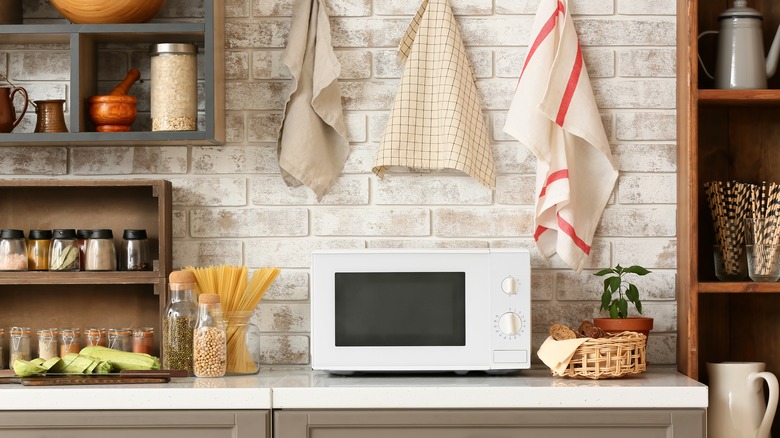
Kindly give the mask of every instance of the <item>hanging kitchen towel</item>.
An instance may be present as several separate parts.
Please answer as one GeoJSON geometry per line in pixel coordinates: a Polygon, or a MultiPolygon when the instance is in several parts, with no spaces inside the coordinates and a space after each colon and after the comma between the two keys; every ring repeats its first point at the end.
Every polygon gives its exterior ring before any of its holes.
{"type": "Polygon", "coordinates": [[[296,0],[287,45],[281,61],[289,68],[292,78],[281,128],[278,137],[278,159],[283,178],[288,186],[307,185],[320,198],[327,192],[339,176],[349,153],[349,148],[341,103],[340,86],[337,79],[340,73],[340,65],[332,48],[330,28],[326,7],[323,0],[296,0]]]}
{"type": "Polygon", "coordinates": [[[579,272],[583,267],[589,255],[594,234],[604,208],[611,194],[618,174],[595,100],[567,0],[541,0],[532,29],[532,39],[503,130],[528,147],[537,158],[537,193],[534,238],[541,253],[547,257],[557,253],[572,268],[579,272]]]}
{"type": "Polygon", "coordinates": [[[399,48],[399,59],[406,62],[404,72],[372,170],[381,177],[395,166],[429,171],[434,170],[453,169],[466,173],[488,187],[495,188],[495,171],[491,146],[473,74],[459,30],[447,0],[424,0],[402,39],[399,48]]]}

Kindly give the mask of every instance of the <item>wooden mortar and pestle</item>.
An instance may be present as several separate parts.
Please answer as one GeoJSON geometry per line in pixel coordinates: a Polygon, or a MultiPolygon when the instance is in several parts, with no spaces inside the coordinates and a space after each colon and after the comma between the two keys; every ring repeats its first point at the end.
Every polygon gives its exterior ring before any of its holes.
{"type": "Polygon", "coordinates": [[[140,72],[135,68],[131,68],[120,84],[115,87],[108,95],[99,95],[93,96],[88,99],[88,111],[90,118],[94,124],[97,132],[128,132],[137,115],[136,103],[137,101],[136,97],[127,95],[128,90],[140,78],[140,72]]]}

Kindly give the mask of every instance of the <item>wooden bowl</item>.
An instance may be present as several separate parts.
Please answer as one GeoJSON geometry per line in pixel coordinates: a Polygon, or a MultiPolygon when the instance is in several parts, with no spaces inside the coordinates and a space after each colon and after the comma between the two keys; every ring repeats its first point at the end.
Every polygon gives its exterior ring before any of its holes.
{"type": "Polygon", "coordinates": [[[106,24],[129,23],[143,23],[154,17],[166,0],[51,0],[52,5],[66,18],[76,24],[106,24]]]}
{"type": "Polygon", "coordinates": [[[98,132],[125,132],[129,131],[132,124],[135,120],[137,115],[136,104],[137,99],[133,96],[123,95],[99,95],[88,98],[88,113],[98,132]]]}

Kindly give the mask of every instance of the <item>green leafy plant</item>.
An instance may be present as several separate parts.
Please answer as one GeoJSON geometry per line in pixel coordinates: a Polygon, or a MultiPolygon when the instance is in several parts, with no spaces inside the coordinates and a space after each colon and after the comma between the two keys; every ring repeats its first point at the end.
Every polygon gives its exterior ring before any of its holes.
{"type": "Polygon", "coordinates": [[[603,293],[601,297],[601,310],[608,310],[611,318],[628,318],[628,302],[633,303],[639,313],[642,314],[642,307],[639,295],[639,291],[635,284],[629,282],[623,277],[629,274],[634,274],[639,276],[643,276],[652,272],[639,265],[634,265],[626,268],[622,267],[618,263],[617,267],[604,269],[593,274],[600,277],[605,275],[603,293]]]}

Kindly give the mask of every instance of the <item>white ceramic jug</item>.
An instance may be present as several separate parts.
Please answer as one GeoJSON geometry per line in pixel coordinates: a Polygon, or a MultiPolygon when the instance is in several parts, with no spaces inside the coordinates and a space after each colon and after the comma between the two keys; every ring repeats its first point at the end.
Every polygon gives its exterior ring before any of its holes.
{"type": "Polygon", "coordinates": [[[765,371],[765,364],[760,362],[725,362],[721,363],[707,363],[709,379],[708,438],[770,438],[770,431],[778,403],[778,382],[774,374],[765,371]],[[767,382],[769,390],[769,401],[765,403],[762,378],[767,382]]]}

